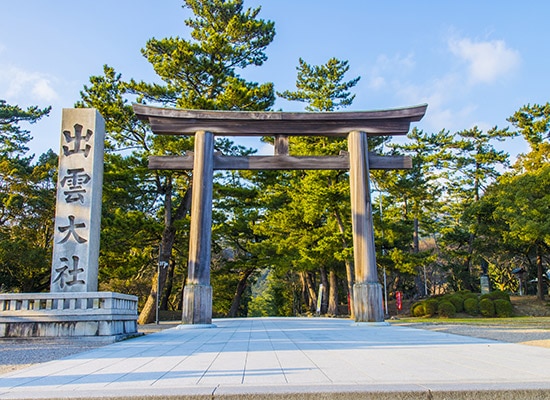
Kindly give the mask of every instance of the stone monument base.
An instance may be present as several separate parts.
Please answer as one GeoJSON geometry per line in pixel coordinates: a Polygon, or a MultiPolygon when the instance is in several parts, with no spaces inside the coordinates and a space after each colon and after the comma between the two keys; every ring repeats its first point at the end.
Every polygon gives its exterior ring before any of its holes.
{"type": "Polygon", "coordinates": [[[59,338],[63,337],[86,338],[96,338],[108,341],[114,341],[138,335],[137,326],[137,297],[113,292],[77,292],[73,293],[40,293],[0,294],[0,338],[59,338]]]}

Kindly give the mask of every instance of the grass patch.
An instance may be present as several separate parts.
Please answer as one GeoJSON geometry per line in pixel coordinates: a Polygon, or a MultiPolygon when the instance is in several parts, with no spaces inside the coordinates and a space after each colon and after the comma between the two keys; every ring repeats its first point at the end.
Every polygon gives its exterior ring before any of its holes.
{"type": "Polygon", "coordinates": [[[472,317],[457,315],[458,316],[450,320],[442,320],[439,318],[413,317],[402,317],[398,320],[387,321],[393,324],[435,324],[446,325],[450,324],[463,325],[494,326],[525,327],[530,327],[540,329],[550,329],[550,317],[531,317],[525,316],[493,319],[472,317]]]}

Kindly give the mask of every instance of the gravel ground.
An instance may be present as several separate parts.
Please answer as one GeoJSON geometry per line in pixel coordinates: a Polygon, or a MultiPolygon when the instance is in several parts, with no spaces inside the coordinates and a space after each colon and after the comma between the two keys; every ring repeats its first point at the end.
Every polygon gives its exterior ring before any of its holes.
{"type": "MultiPolygon", "coordinates": [[[[32,339],[28,340],[16,339],[0,339],[0,375],[35,364],[62,358],[77,353],[85,351],[105,345],[105,342],[77,339],[73,340],[67,339],[32,339]]],[[[406,326],[437,331],[441,332],[496,340],[505,342],[539,346],[550,348],[550,329],[530,326],[482,325],[415,323],[402,323],[396,322],[395,325],[406,326]]],[[[151,325],[140,327],[140,332],[147,334],[176,326],[178,323],[161,323],[161,326],[151,325]]]]}
{"type": "Polygon", "coordinates": [[[48,339],[2,339],[0,342],[0,374],[27,367],[33,364],[45,362],[57,359],[105,345],[105,342],[91,341],[84,340],[56,339],[52,340],[48,339]]]}

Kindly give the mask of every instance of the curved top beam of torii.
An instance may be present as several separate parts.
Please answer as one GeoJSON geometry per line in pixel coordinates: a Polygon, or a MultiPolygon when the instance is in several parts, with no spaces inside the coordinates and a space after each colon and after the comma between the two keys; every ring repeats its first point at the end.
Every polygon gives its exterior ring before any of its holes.
{"type": "Polygon", "coordinates": [[[352,131],[360,131],[365,132],[369,135],[403,135],[408,133],[411,122],[418,121],[425,115],[427,104],[403,108],[369,111],[335,112],[285,112],[263,111],[259,112],[241,111],[217,111],[178,109],[146,106],[134,103],[133,108],[139,119],[148,121],[154,134],[179,135],[192,135],[199,131],[208,131],[224,136],[266,136],[277,135],[300,136],[328,136],[345,137],[352,131]]]}

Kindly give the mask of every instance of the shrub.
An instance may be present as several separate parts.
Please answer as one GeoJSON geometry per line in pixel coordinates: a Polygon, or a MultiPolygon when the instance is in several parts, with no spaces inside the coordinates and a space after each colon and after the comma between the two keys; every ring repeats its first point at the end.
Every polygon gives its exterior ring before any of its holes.
{"type": "Polygon", "coordinates": [[[512,302],[501,299],[498,299],[494,300],[494,305],[496,316],[501,318],[510,317],[513,315],[513,308],[511,303],[512,302]]]}
{"type": "Polygon", "coordinates": [[[466,293],[462,294],[461,294],[465,300],[470,298],[478,300],[478,294],[466,291],[466,293]]]}
{"type": "Polygon", "coordinates": [[[497,290],[492,292],[485,294],[480,297],[480,299],[488,299],[492,300],[501,299],[510,302],[510,297],[508,293],[503,291],[497,290]]]}
{"type": "Polygon", "coordinates": [[[415,317],[420,317],[425,315],[424,312],[424,307],[423,302],[415,302],[411,307],[411,315],[415,317]]]}
{"type": "Polygon", "coordinates": [[[495,313],[495,309],[494,302],[488,298],[485,298],[480,300],[479,305],[480,314],[486,317],[494,317],[495,313]]]}
{"type": "Polygon", "coordinates": [[[498,290],[493,292],[492,293],[492,298],[490,299],[495,300],[500,299],[510,302],[510,296],[508,292],[498,290]]]}
{"type": "Polygon", "coordinates": [[[479,312],[479,306],[477,296],[474,298],[470,297],[465,299],[464,302],[464,311],[470,315],[477,315],[479,312]]]}
{"type": "Polygon", "coordinates": [[[456,310],[454,304],[449,301],[443,301],[439,303],[438,308],[438,313],[441,318],[449,318],[453,317],[456,313],[456,310]]]}
{"type": "Polygon", "coordinates": [[[450,296],[449,300],[453,305],[457,313],[458,312],[462,312],[464,309],[464,299],[461,295],[457,294],[453,294],[455,295],[450,296]]]}
{"type": "Polygon", "coordinates": [[[429,299],[423,302],[424,309],[424,315],[428,317],[432,317],[436,314],[438,305],[438,301],[434,299],[429,299]]]}

